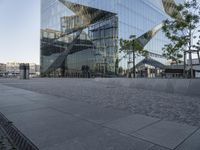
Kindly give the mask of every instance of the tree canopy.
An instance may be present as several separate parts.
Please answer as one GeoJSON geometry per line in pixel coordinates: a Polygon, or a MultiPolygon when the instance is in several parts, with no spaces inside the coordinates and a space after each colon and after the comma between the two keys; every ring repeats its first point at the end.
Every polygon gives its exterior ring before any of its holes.
{"type": "Polygon", "coordinates": [[[136,36],[137,35],[131,35],[129,39],[128,40],[120,39],[120,52],[122,52],[126,55],[131,53],[133,52],[137,55],[146,56],[144,57],[148,56],[148,52],[146,49],[145,51],[141,44],[137,41],[136,36]]]}
{"type": "MultiPolygon", "coordinates": [[[[198,1],[196,0],[191,0],[186,2],[182,4],[177,5],[176,8],[179,11],[174,11],[174,12],[171,19],[168,19],[164,21],[164,25],[162,29],[166,36],[170,41],[170,43],[165,45],[163,49],[163,55],[168,59],[173,61],[174,62],[179,63],[183,57],[183,53],[187,51],[189,52],[193,49],[191,48],[198,49],[200,45],[200,41],[196,43],[193,41],[195,37],[195,32],[197,34],[200,21],[200,5],[198,1]]],[[[196,37],[199,38],[200,40],[200,37],[196,37]]]]}

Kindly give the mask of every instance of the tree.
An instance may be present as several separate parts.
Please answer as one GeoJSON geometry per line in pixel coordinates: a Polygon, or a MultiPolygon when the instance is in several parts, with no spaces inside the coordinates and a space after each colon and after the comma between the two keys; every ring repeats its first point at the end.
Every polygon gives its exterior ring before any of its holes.
{"type": "MultiPolygon", "coordinates": [[[[136,77],[135,64],[135,60],[136,56],[143,56],[147,57],[148,55],[148,51],[144,50],[144,49],[141,45],[136,38],[136,36],[135,35],[131,35],[128,40],[120,39],[120,53],[122,52],[126,55],[130,55],[132,52],[133,58],[132,57],[133,65],[133,74],[134,78],[136,77]]],[[[130,74],[129,75],[130,77],[130,74]]]]}
{"type": "Polygon", "coordinates": [[[166,36],[171,42],[170,44],[166,44],[163,49],[164,56],[169,60],[172,60],[172,62],[179,63],[183,57],[183,53],[184,55],[184,71],[186,67],[186,54],[189,54],[189,58],[191,70],[191,78],[193,78],[192,52],[197,52],[197,53],[199,57],[199,46],[197,41],[197,43],[193,42],[196,33],[200,31],[196,31],[200,26],[199,27],[200,19],[200,7],[199,2],[196,1],[198,0],[191,0],[186,2],[185,2],[176,6],[176,10],[179,10],[173,12],[172,19],[168,19],[164,21],[164,24],[162,29],[166,36]]]}

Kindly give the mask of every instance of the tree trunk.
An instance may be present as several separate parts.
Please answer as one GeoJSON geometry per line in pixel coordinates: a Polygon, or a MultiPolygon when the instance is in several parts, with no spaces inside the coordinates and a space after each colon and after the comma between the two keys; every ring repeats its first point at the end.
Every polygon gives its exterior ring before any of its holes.
{"type": "Polygon", "coordinates": [[[200,53],[199,55],[200,50],[197,50],[197,54],[199,62],[200,65],[200,53]]]}
{"type": "Polygon", "coordinates": [[[191,50],[192,44],[192,40],[191,42],[192,38],[192,31],[190,28],[189,38],[190,36],[189,47],[189,58],[191,70],[191,78],[194,78],[193,72],[193,68],[192,57],[192,48],[191,50]]]}
{"type": "Polygon", "coordinates": [[[186,52],[184,52],[184,78],[186,78],[186,52]]]}
{"type": "Polygon", "coordinates": [[[190,66],[191,74],[191,78],[194,78],[193,71],[193,66],[192,57],[192,53],[190,49],[189,52],[189,56],[190,66]]]}
{"type": "Polygon", "coordinates": [[[131,52],[129,52],[128,56],[129,54],[128,63],[128,78],[131,78],[131,70],[130,66],[131,60],[131,52]]]}
{"type": "Polygon", "coordinates": [[[136,76],[136,71],[135,58],[135,52],[133,50],[133,78],[137,77],[136,76]]]}

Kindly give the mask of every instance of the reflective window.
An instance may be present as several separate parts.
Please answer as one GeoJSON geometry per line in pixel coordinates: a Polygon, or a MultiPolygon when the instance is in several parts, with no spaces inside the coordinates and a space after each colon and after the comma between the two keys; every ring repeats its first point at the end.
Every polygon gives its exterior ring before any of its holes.
{"type": "MultiPolygon", "coordinates": [[[[41,0],[41,70],[43,74],[50,74],[55,71],[61,74],[82,72],[83,68],[87,65],[91,73],[100,73],[115,74],[117,68],[116,61],[119,56],[118,51],[119,47],[118,43],[120,38],[126,39],[130,37],[130,35],[135,35],[139,37],[159,24],[168,17],[164,10],[162,3],[162,0],[41,0]]],[[[162,48],[168,41],[160,30],[144,47],[150,52],[152,58],[153,57],[159,61],[164,63],[167,61],[162,58],[162,48]]],[[[125,67],[127,67],[126,61],[121,61],[119,65],[125,67]]],[[[143,58],[138,58],[137,62],[141,60],[143,58]]],[[[181,0],[177,1],[181,3],[181,0]]]]}

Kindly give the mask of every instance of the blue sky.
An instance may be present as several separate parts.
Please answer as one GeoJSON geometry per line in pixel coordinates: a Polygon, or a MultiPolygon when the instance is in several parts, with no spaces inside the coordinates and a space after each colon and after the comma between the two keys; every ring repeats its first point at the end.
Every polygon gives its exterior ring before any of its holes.
{"type": "Polygon", "coordinates": [[[40,0],[0,0],[0,61],[1,63],[5,63],[9,61],[26,62],[31,62],[39,64],[39,56],[40,52],[39,50],[40,28],[40,0]]]}

